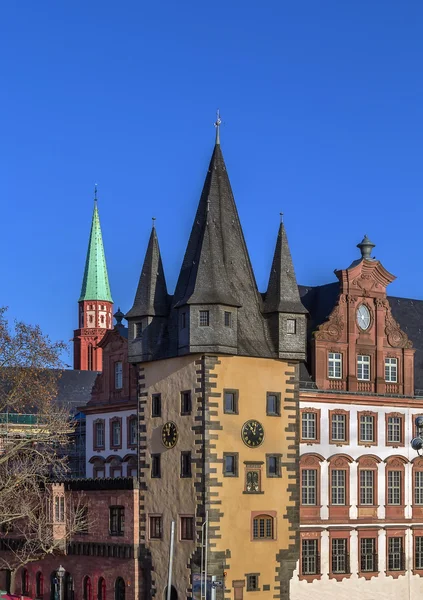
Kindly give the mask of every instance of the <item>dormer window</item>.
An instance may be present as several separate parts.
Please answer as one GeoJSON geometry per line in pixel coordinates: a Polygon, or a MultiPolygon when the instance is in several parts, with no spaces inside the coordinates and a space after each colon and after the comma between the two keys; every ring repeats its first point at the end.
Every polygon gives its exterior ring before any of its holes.
{"type": "Polygon", "coordinates": [[[357,379],[363,381],[370,381],[370,356],[366,355],[357,355],[357,379]]]}
{"type": "Polygon", "coordinates": [[[328,377],[332,379],[342,379],[342,354],[334,352],[329,352],[328,357],[328,377]]]}
{"type": "Polygon", "coordinates": [[[396,358],[386,358],[385,361],[385,381],[391,383],[397,383],[397,373],[398,371],[397,366],[397,362],[398,362],[396,358]]]}
{"type": "Polygon", "coordinates": [[[143,329],[142,322],[137,322],[139,323],[135,323],[134,332],[135,338],[141,338],[143,329]]]}
{"type": "Polygon", "coordinates": [[[199,315],[199,325],[202,326],[209,326],[209,311],[207,310],[200,310],[199,315]]]}

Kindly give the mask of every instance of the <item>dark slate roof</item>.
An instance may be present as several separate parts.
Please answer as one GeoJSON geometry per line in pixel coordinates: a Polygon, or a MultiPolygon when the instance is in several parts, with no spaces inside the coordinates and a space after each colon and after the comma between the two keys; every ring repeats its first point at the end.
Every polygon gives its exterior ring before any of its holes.
{"type": "MultiPolygon", "coordinates": [[[[423,395],[423,300],[387,296],[390,305],[393,317],[408,336],[416,350],[414,363],[415,377],[415,387],[417,395],[423,395]]],[[[326,321],[335,305],[339,295],[339,282],[318,286],[298,286],[299,291],[302,302],[309,312],[309,338],[319,325],[326,321]]],[[[311,379],[306,368],[302,367],[300,374],[300,381],[307,381],[311,379]]]]}
{"type": "Polygon", "coordinates": [[[230,283],[234,260],[242,265],[250,284],[254,281],[243,235],[220,145],[215,145],[181,269],[173,300],[175,307],[187,304],[221,304],[233,306],[240,306],[237,288],[230,283]]]}
{"type": "Polygon", "coordinates": [[[162,261],[155,227],[153,226],[148,244],[136,294],[133,306],[126,316],[126,318],[131,317],[156,316],[166,316],[168,313],[168,298],[167,289],[162,261]]]}
{"type": "Polygon", "coordinates": [[[99,372],[95,371],[69,370],[63,370],[58,382],[58,395],[56,401],[61,405],[69,407],[71,413],[75,413],[79,407],[87,404],[91,397],[91,392],[96,378],[99,372]]]}
{"type": "Polygon", "coordinates": [[[220,144],[216,144],[212,156],[180,273],[173,298],[173,307],[177,308],[185,304],[221,304],[239,307],[238,316],[238,351],[239,355],[258,356],[272,356],[275,352],[269,340],[266,322],[261,313],[261,302],[233,195],[220,144]]]}
{"type": "Polygon", "coordinates": [[[288,313],[307,313],[307,311],[301,303],[290,250],[284,225],[281,222],[279,230],[265,299],[264,308],[265,313],[281,312],[288,313]]]}

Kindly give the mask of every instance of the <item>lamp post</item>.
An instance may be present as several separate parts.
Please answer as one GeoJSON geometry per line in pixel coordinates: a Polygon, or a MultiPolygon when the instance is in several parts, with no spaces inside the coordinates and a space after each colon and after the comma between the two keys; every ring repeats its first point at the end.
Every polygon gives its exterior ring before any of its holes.
{"type": "Polygon", "coordinates": [[[419,416],[415,418],[415,422],[417,433],[417,437],[413,438],[410,443],[413,450],[417,452],[419,456],[423,456],[423,416],[419,416]]]}
{"type": "Polygon", "coordinates": [[[56,572],[58,581],[58,588],[59,586],[58,594],[59,600],[63,600],[63,579],[66,572],[65,568],[61,565],[60,565],[56,572]]]}

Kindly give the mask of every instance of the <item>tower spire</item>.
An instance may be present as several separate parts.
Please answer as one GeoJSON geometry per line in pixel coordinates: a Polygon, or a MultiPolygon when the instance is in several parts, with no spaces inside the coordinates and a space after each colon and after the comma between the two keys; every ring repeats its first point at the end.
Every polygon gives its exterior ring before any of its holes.
{"type": "Polygon", "coordinates": [[[97,202],[97,186],[95,186],[94,197],[94,207],[88,249],[87,253],[83,280],[79,302],[87,300],[100,300],[112,302],[105,256],[97,202]]]}
{"type": "Polygon", "coordinates": [[[125,317],[167,316],[168,312],[168,296],[163,266],[155,226],[155,219],[153,217],[152,228],[135,298],[133,306],[125,317]]]}
{"type": "Polygon", "coordinates": [[[281,220],[269,280],[264,307],[264,313],[270,313],[277,312],[306,314],[307,312],[301,303],[294,268],[285,228],[282,217],[284,213],[280,213],[281,220]]]}

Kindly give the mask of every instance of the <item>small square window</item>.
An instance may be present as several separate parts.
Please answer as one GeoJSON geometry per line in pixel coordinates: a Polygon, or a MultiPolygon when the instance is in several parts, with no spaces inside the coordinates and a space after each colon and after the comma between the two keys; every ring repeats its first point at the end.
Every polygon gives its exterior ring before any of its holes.
{"type": "Polygon", "coordinates": [[[228,311],[225,311],[224,314],[224,323],[226,327],[232,327],[232,313],[228,311]]]}
{"type": "Polygon", "coordinates": [[[296,320],[294,319],[287,319],[287,323],[286,321],[287,327],[287,333],[290,334],[296,334],[296,320]]]}
{"type": "Polygon", "coordinates": [[[259,575],[257,574],[248,574],[247,577],[247,591],[259,591],[259,575]]]}
{"type": "Polygon", "coordinates": [[[199,313],[199,325],[202,326],[209,326],[209,311],[207,310],[200,310],[199,313]]]}
{"type": "Polygon", "coordinates": [[[224,390],[224,413],[231,414],[238,414],[238,392],[235,390],[224,390]]]}
{"type": "Polygon", "coordinates": [[[194,540],[194,517],[190,516],[185,516],[180,518],[180,532],[181,540],[194,540]]]}
{"type": "Polygon", "coordinates": [[[141,338],[142,336],[143,327],[142,322],[137,322],[139,323],[135,323],[135,338],[141,338]]]}
{"type": "Polygon", "coordinates": [[[152,397],[152,417],[160,417],[161,415],[161,394],[153,394],[152,397]]]}
{"type": "Polygon", "coordinates": [[[274,416],[280,416],[280,394],[272,392],[267,393],[266,407],[266,411],[267,415],[274,416]]]}
{"type": "Polygon", "coordinates": [[[191,391],[183,391],[185,392],[181,392],[181,415],[190,415],[191,413],[192,408],[191,399],[191,391]]]}
{"type": "Polygon", "coordinates": [[[237,454],[231,453],[224,453],[223,461],[224,461],[223,467],[224,471],[224,476],[234,477],[238,476],[237,454]]]}
{"type": "Polygon", "coordinates": [[[162,539],[162,517],[160,516],[150,516],[149,523],[150,539],[162,539]]]}
{"type": "Polygon", "coordinates": [[[270,477],[280,477],[281,475],[281,471],[280,456],[278,455],[267,455],[267,476],[270,477]]]}
{"type": "Polygon", "coordinates": [[[152,454],[151,457],[151,477],[154,478],[160,478],[161,476],[161,455],[159,454],[152,454]]]}
{"type": "Polygon", "coordinates": [[[192,474],[191,467],[191,451],[182,451],[181,454],[181,478],[191,478],[192,474]]]}

